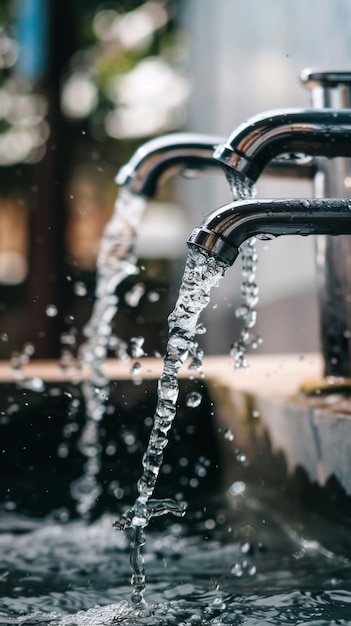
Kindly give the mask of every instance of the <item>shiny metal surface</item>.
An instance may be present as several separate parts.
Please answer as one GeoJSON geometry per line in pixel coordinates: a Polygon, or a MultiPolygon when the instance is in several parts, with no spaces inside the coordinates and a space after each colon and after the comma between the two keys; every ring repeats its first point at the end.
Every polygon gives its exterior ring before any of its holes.
{"type": "Polygon", "coordinates": [[[151,198],[156,192],[158,184],[168,178],[185,170],[201,171],[205,169],[207,171],[212,168],[218,170],[218,165],[212,156],[215,148],[224,138],[216,136],[186,133],[174,133],[153,139],[142,145],[134,154],[125,166],[120,169],[115,180],[119,186],[127,186],[131,192],[151,198]]]}
{"type": "MultiPolygon", "coordinates": [[[[199,176],[204,173],[216,172],[222,174],[223,170],[221,163],[213,158],[213,154],[217,145],[224,142],[226,138],[217,136],[185,133],[174,133],[153,139],[143,144],[133,155],[126,165],[121,168],[117,175],[116,180],[118,185],[128,187],[130,192],[150,198],[155,195],[158,185],[166,179],[181,173],[186,176],[192,177],[199,176]]],[[[303,156],[293,155],[282,155],[278,159],[268,165],[267,172],[273,176],[312,178],[316,170],[314,160],[303,156]]]]}
{"type": "Polygon", "coordinates": [[[341,156],[351,156],[351,110],[340,110],[288,109],[271,111],[254,117],[238,127],[230,136],[225,143],[218,146],[214,153],[214,157],[228,170],[233,169],[251,181],[255,182],[269,162],[276,157],[285,153],[304,154],[312,156],[325,156],[329,158],[341,156]]]}
{"type": "Polygon", "coordinates": [[[226,261],[229,265],[233,264],[238,254],[238,249],[245,240],[253,236],[262,235],[270,238],[285,235],[303,235],[328,234],[332,235],[351,234],[351,200],[339,199],[288,199],[284,200],[276,199],[235,201],[213,212],[204,219],[199,228],[193,230],[188,240],[188,245],[195,245],[226,261]]]}
{"type": "Polygon", "coordinates": [[[311,89],[317,86],[320,86],[328,89],[343,86],[341,87],[351,85],[351,71],[346,69],[342,70],[328,70],[312,68],[305,68],[300,75],[301,82],[311,89]]]}
{"type": "MultiPolygon", "coordinates": [[[[316,239],[316,258],[322,351],[324,359],[324,371],[326,376],[351,376],[351,238],[347,235],[336,238],[322,235],[316,239]]],[[[311,102],[313,107],[338,108],[351,108],[351,71],[324,71],[307,69],[301,75],[301,82],[311,90],[311,102]]],[[[318,159],[317,169],[314,182],[315,197],[333,197],[348,198],[351,193],[351,160],[347,158],[330,159],[318,159]]]]}

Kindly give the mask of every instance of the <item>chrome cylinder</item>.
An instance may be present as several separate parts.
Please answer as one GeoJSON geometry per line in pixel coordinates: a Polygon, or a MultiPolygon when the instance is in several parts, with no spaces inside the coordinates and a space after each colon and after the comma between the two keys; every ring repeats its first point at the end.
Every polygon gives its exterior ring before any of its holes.
{"type": "MultiPolygon", "coordinates": [[[[324,372],[326,376],[351,377],[351,236],[343,235],[336,238],[326,235],[319,235],[316,244],[316,257],[320,321],[321,344],[324,361],[324,372]]],[[[306,69],[301,73],[301,81],[311,92],[311,103],[313,108],[322,109],[351,109],[351,71],[319,71],[306,69]]],[[[349,198],[351,194],[351,159],[342,157],[336,159],[318,158],[317,169],[314,179],[314,195],[318,198],[328,197],[341,198],[349,198]]]]}
{"type": "Polygon", "coordinates": [[[239,246],[250,237],[259,235],[271,238],[284,235],[300,235],[304,236],[325,234],[332,235],[351,234],[351,199],[273,199],[236,201],[217,209],[206,217],[198,228],[194,228],[188,240],[188,246],[195,246],[224,261],[229,265],[233,264],[239,253],[239,246]]]}
{"type": "MultiPolygon", "coordinates": [[[[115,179],[118,185],[128,188],[130,192],[148,198],[154,197],[160,184],[172,177],[179,174],[189,178],[201,177],[203,174],[216,173],[224,174],[222,165],[217,159],[213,158],[213,154],[218,145],[224,143],[225,138],[220,136],[189,133],[174,133],[154,138],[141,145],[126,164],[120,169],[115,179]]],[[[314,160],[308,157],[292,155],[279,155],[281,157],[267,164],[268,172],[274,176],[312,178],[316,170],[314,160]]]]}

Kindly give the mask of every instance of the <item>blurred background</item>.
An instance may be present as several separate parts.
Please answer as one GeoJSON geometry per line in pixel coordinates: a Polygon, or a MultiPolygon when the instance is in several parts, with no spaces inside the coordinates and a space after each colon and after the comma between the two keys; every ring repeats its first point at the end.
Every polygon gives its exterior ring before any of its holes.
{"type": "MultiPolygon", "coordinates": [[[[299,83],[299,74],[305,66],[338,69],[351,66],[351,37],[345,25],[351,23],[350,0],[319,0],[318,5],[300,0],[215,0],[110,0],[0,0],[0,359],[75,357],[94,299],[96,259],[103,228],[111,215],[118,190],[114,178],[119,168],[146,139],[177,130],[227,135],[250,115],[269,109],[309,105],[309,95],[299,83]]],[[[151,355],[164,350],[167,333],[166,319],[175,301],[187,251],[186,240],[191,228],[200,222],[203,214],[232,199],[224,176],[190,181],[179,178],[165,185],[148,207],[138,245],[140,273],[129,278],[119,289],[119,309],[115,321],[117,334],[127,340],[136,335],[145,336],[145,351],[151,355]],[[139,282],[146,288],[135,307],[126,295],[139,282]]],[[[270,242],[258,242],[260,298],[257,329],[263,337],[262,352],[301,352],[318,350],[318,314],[316,300],[313,238],[283,238],[270,242]]],[[[227,354],[240,329],[234,310],[240,303],[240,263],[235,264],[213,295],[205,320],[204,348],[208,354],[227,354]]],[[[311,196],[310,184],[265,178],[258,185],[258,197],[311,196]]]]}

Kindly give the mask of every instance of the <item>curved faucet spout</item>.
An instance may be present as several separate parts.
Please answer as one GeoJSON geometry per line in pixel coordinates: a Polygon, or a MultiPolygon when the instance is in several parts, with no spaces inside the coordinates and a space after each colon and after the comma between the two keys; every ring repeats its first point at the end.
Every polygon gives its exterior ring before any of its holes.
{"type": "Polygon", "coordinates": [[[221,163],[227,173],[234,170],[248,179],[252,182],[256,181],[268,163],[274,158],[284,153],[301,153],[312,156],[336,157],[351,156],[351,110],[345,110],[288,109],[267,112],[252,118],[234,130],[225,143],[218,146],[215,151],[213,157],[221,163]]]}
{"type": "MultiPolygon", "coordinates": [[[[214,135],[183,133],[173,133],[153,139],[145,143],[134,153],[130,159],[119,171],[115,180],[118,185],[127,187],[133,193],[150,198],[154,196],[160,183],[165,180],[177,174],[182,173],[193,177],[206,172],[224,172],[219,160],[213,158],[213,154],[217,146],[224,143],[226,138],[214,135]]],[[[296,156],[282,155],[280,159],[275,160],[269,167],[269,173],[276,176],[312,178],[316,171],[315,164],[312,159],[296,156]]]]}
{"type": "Polygon", "coordinates": [[[213,157],[213,153],[217,145],[223,142],[223,137],[188,133],[175,133],[158,137],[145,143],[135,152],[127,164],[122,167],[118,173],[116,179],[117,184],[121,186],[127,186],[132,193],[151,198],[154,194],[160,181],[183,171],[197,172],[212,169],[220,169],[220,165],[213,157]]]}
{"type": "Polygon", "coordinates": [[[316,200],[302,199],[266,199],[261,201],[251,200],[234,202],[224,206],[208,215],[199,227],[193,230],[188,240],[188,246],[196,246],[206,250],[213,255],[232,265],[239,253],[238,249],[243,242],[250,237],[258,235],[273,237],[284,235],[297,235],[328,234],[332,235],[351,234],[351,200],[339,199],[320,199],[316,200]]]}

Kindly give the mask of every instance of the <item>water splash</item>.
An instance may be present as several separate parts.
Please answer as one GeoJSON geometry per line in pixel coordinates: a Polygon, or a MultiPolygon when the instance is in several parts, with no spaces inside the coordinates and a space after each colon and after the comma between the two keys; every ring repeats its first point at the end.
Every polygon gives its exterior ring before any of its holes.
{"type": "MultiPolygon", "coordinates": [[[[243,324],[238,340],[233,344],[230,353],[234,360],[235,368],[247,368],[248,364],[246,358],[246,354],[249,349],[256,349],[262,342],[261,337],[254,335],[252,330],[256,323],[257,315],[255,308],[258,302],[259,289],[256,283],[256,272],[258,255],[256,249],[256,237],[251,237],[242,244],[239,249],[242,265],[242,282],[241,286],[242,304],[235,310],[236,317],[242,320],[243,324]]],[[[243,200],[253,198],[255,194],[255,189],[252,182],[240,174],[233,170],[227,174],[233,195],[234,200],[243,200]]]]}
{"type": "MultiPolygon", "coordinates": [[[[109,395],[108,381],[104,374],[103,367],[109,348],[112,331],[112,322],[118,308],[117,287],[126,277],[137,272],[135,250],[135,245],[139,224],[146,206],[146,200],[122,188],[116,201],[113,214],[104,232],[97,261],[97,274],[96,297],[90,319],[84,329],[84,334],[87,340],[81,347],[78,366],[82,369],[87,366],[91,369],[89,378],[82,386],[86,407],[86,419],[78,446],[80,451],[86,459],[83,475],[72,484],[71,493],[77,503],[77,512],[82,515],[88,515],[102,491],[97,479],[101,464],[100,457],[101,449],[99,431],[99,424],[102,418],[109,395]]],[[[114,348],[118,357],[122,359],[129,359],[124,341],[114,337],[114,348]]]]}
{"type": "Polygon", "coordinates": [[[182,528],[175,529],[179,524],[150,533],[146,554],[151,579],[148,588],[148,607],[136,607],[129,602],[128,571],[125,536],[113,532],[111,515],[107,515],[90,524],[81,520],[64,524],[48,519],[39,521],[2,512],[0,540],[1,563],[0,574],[0,625],[37,626],[43,624],[53,626],[110,626],[118,624],[125,626],[179,626],[241,624],[305,624],[309,626],[336,624],[350,626],[351,588],[351,561],[343,554],[349,545],[347,528],[335,523],[331,524],[314,514],[297,522],[290,514],[283,519],[254,496],[250,486],[251,498],[242,499],[240,509],[222,508],[208,496],[201,510],[204,516],[197,520],[187,519],[182,528]],[[336,551],[330,552],[319,539],[328,537],[329,546],[332,536],[337,542],[336,551]],[[256,529],[250,538],[243,535],[243,529],[256,529]],[[167,568],[159,566],[167,562],[167,568]]]}
{"type": "Polygon", "coordinates": [[[169,327],[169,335],[163,371],[158,384],[158,397],[153,426],[147,449],[143,457],[143,472],[138,482],[139,495],[133,507],[127,511],[115,525],[118,530],[130,528],[134,530],[130,560],[132,568],[132,583],[133,587],[132,602],[137,605],[142,604],[145,587],[145,574],[141,548],[145,542],[144,529],[152,517],[171,513],[178,516],[183,516],[185,512],[185,504],[169,500],[151,500],[163,460],[163,452],[168,442],[168,434],[175,416],[178,393],[178,371],[189,355],[198,326],[199,316],[209,302],[211,289],[218,284],[219,279],[224,275],[228,265],[203,251],[192,248],[189,253],[179,294],[175,307],[168,319],[169,327]]]}

